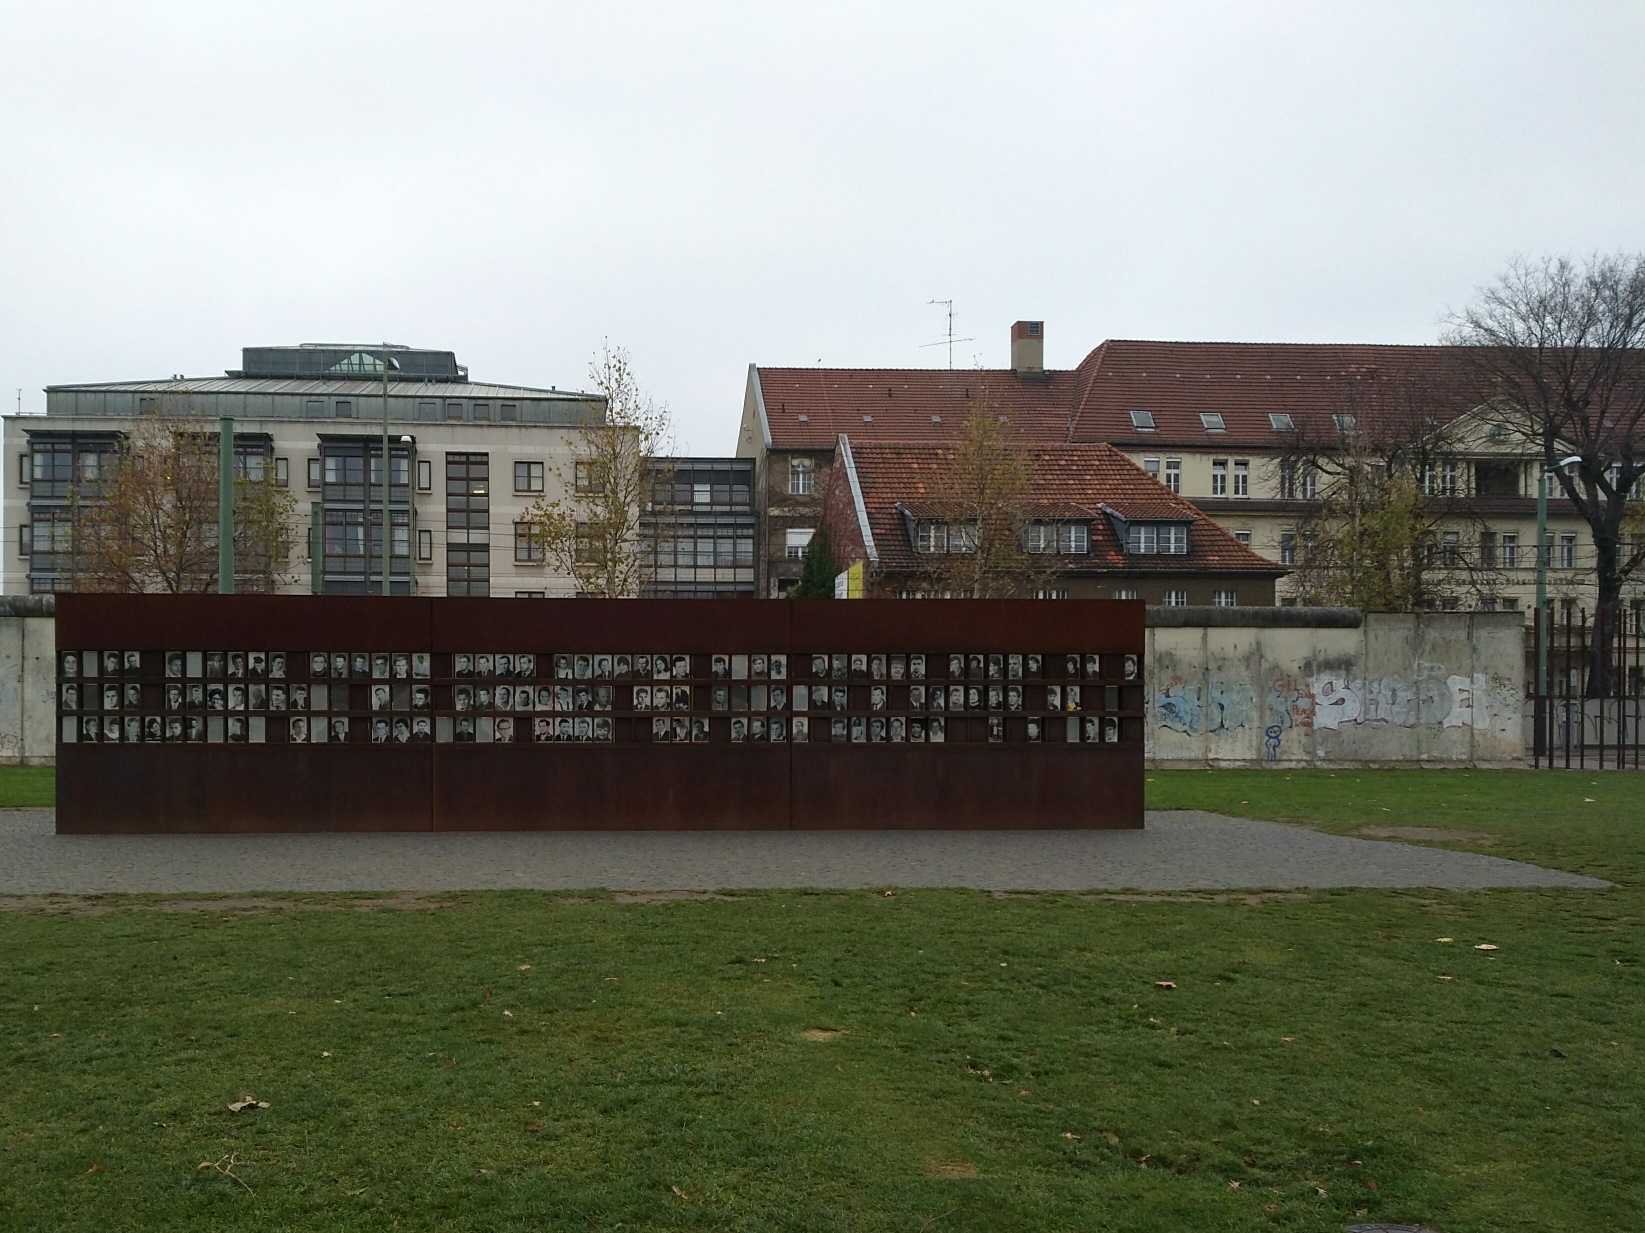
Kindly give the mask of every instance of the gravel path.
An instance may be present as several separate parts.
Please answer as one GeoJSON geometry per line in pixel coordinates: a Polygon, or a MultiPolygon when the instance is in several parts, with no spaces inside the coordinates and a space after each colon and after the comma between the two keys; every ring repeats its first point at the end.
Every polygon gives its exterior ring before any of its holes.
{"type": "Polygon", "coordinates": [[[267,836],[58,836],[51,811],[0,811],[0,894],[225,893],[260,891],[411,891],[604,888],[645,891],[783,887],[967,887],[996,890],[1166,890],[1358,887],[1541,887],[1602,888],[1608,882],[1486,855],[1335,836],[1299,827],[1192,811],[1153,812],[1143,831],[893,832],[588,832],[267,836]]]}

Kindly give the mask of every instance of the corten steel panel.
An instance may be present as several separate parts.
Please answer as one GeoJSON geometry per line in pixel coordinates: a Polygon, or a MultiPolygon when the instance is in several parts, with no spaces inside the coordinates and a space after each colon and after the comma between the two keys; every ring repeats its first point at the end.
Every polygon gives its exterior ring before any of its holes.
{"type": "Polygon", "coordinates": [[[60,833],[287,833],[334,831],[410,831],[431,829],[430,762],[427,746],[227,745],[98,745],[60,744],[57,767],[57,828],[60,833]]]}
{"type": "Polygon", "coordinates": [[[594,653],[711,653],[723,651],[778,653],[790,650],[788,604],[753,604],[741,599],[654,599],[549,601],[526,603],[513,599],[463,599],[436,600],[433,611],[433,651],[447,651],[573,650],[594,653]]]}
{"type": "Polygon", "coordinates": [[[792,750],[792,829],[1083,829],[1140,827],[1142,814],[1142,750],[1123,746],[927,745],[800,745],[792,750]]]}
{"type": "Polygon", "coordinates": [[[434,747],[434,802],[436,830],[728,830],[789,829],[789,748],[785,745],[598,745],[492,746],[443,744],[434,747]]]}
{"type": "Polygon", "coordinates": [[[148,650],[235,650],[340,651],[426,649],[430,637],[432,600],[405,596],[386,602],[366,596],[264,596],[64,594],[56,598],[56,645],[65,649],[148,650]]]}
{"type": "Polygon", "coordinates": [[[1145,605],[1140,601],[1084,600],[1046,601],[1024,600],[861,600],[842,603],[791,601],[793,650],[808,653],[826,651],[1017,652],[1144,653],[1145,605]]]}
{"type": "MultiPolygon", "coordinates": [[[[116,734],[60,745],[60,830],[582,829],[1110,827],[1142,825],[1142,681],[1121,675],[1122,663],[1143,653],[1143,605],[1105,601],[885,601],[748,603],[742,600],[542,601],[352,597],[65,596],[60,599],[58,644],[61,649],[142,651],[139,723],[149,723],[171,687],[154,652],[181,650],[210,651],[286,651],[291,709],[277,715],[270,685],[265,744],[200,744],[116,734]],[[702,719],[718,681],[704,678],[710,656],[788,655],[787,692],[818,684],[812,656],[926,656],[929,676],[876,678],[853,665],[849,679],[827,676],[828,709],[808,712],[813,739],[756,742],[752,710],[745,744],[731,740],[739,688],[732,686],[731,712],[708,713],[709,740],[652,744],[649,728],[658,717],[632,701],[643,678],[610,676],[615,705],[605,714],[616,740],[536,743],[542,712],[516,714],[517,744],[462,743],[462,723],[482,723],[480,693],[509,679],[453,680],[457,655],[536,655],[535,689],[542,694],[555,656],[691,655],[690,724],[702,719]],[[351,674],[342,694],[353,709],[347,744],[285,744],[297,686],[309,678],[305,653],[320,652],[432,652],[431,717],[456,726],[457,743],[372,744],[370,731],[385,715],[365,708],[379,681],[351,674]],[[937,706],[922,715],[909,687],[917,678],[965,696],[964,714],[947,711],[944,743],[916,743],[915,731],[938,726],[937,706]],[[1045,658],[1019,678],[980,677],[972,662],[985,656],[1045,658]],[[833,739],[834,688],[841,687],[849,738],[833,739]],[[468,684],[477,718],[452,717],[458,686],[468,684]],[[1017,694],[1021,711],[973,701],[980,683],[983,695],[1017,694]],[[951,675],[947,657],[964,652],[963,673],[951,675]],[[989,741],[991,717],[1002,739],[989,741]]],[[[81,717],[116,726],[133,722],[124,668],[118,705],[103,700],[111,673],[82,681],[81,717]]]]}

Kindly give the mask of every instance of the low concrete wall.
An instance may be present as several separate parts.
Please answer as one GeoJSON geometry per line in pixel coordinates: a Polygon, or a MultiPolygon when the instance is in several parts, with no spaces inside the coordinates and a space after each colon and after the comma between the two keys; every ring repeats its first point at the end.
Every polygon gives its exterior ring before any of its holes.
{"type": "MultiPolygon", "coordinates": [[[[1351,610],[1263,609],[1157,609],[1148,613],[1146,753],[1150,766],[1333,766],[1378,765],[1496,766],[1524,764],[1525,667],[1522,623],[1518,613],[1364,615],[1351,610]]],[[[0,597],[0,765],[49,765],[54,762],[56,708],[54,610],[50,597],[0,597]]]]}
{"type": "Polygon", "coordinates": [[[55,623],[52,596],[0,596],[0,765],[51,765],[55,762],[56,722],[55,623]]]}
{"type": "Polygon", "coordinates": [[[1245,609],[1195,623],[1193,610],[1150,612],[1146,671],[1147,693],[1146,757],[1151,766],[1349,766],[1360,765],[1523,766],[1525,687],[1522,621],[1518,613],[1364,614],[1324,609],[1313,622],[1303,609],[1245,609]]]}

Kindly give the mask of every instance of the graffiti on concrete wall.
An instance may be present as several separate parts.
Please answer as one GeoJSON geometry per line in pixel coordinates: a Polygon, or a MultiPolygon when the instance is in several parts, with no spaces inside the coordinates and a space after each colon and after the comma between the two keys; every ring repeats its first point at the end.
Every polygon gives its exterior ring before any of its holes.
{"type": "Polygon", "coordinates": [[[1269,680],[1265,715],[1259,716],[1252,684],[1212,676],[1203,686],[1175,675],[1157,688],[1153,705],[1159,727],[1188,736],[1235,731],[1257,723],[1262,726],[1270,757],[1277,757],[1278,742],[1285,731],[1295,729],[1339,730],[1348,725],[1372,724],[1409,728],[1430,725],[1446,728],[1489,729],[1494,711],[1508,708],[1494,705],[1489,682],[1484,674],[1456,675],[1441,664],[1417,662],[1413,676],[1391,674],[1367,678],[1331,670],[1306,676],[1281,672],[1269,680]]]}

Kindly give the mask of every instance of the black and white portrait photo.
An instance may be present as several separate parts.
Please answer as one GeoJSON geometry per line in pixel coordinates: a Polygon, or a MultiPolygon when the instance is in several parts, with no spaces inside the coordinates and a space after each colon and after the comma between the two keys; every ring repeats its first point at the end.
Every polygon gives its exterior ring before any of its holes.
{"type": "Polygon", "coordinates": [[[772,681],[788,680],[788,669],[787,656],[783,654],[774,654],[769,657],[769,676],[772,681]]]}
{"type": "Polygon", "coordinates": [[[282,680],[286,678],[287,674],[286,670],[287,660],[284,652],[271,652],[268,657],[268,675],[271,680],[282,680]]]}
{"type": "Polygon", "coordinates": [[[124,662],[124,670],[127,675],[134,675],[141,672],[141,651],[126,651],[123,656],[124,662]]]}
{"type": "Polygon", "coordinates": [[[169,679],[181,679],[184,675],[184,668],[185,660],[184,653],[180,651],[168,651],[165,656],[165,676],[169,679]]]}
{"type": "Polygon", "coordinates": [[[373,743],[387,743],[390,738],[390,721],[386,718],[380,717],[373,720],[371,727],[371,739],[373,743]]]}
{"type": "MultiPolygon", "coordinates": [[[[77,711],[79,707],[79,686],[75,684],[66,684],[61,687],[61,701],[62,709],[66,711],[77,711]]],[[[180,703],[181,687],[168,687],[177,689],[180,703]]]]}
{"type": "Polygon", "coordinates": [[[411,689],[411,708],[415,711],[427,711],[431,709],[431,688],[426,685],[414,685],[411,689]]]}
{"type": "Polygon", "coordinates": [[[309,655],[309,674],[311,678],[317,679],[326,677],[328,673],[328,655],[323,652],[314,652],[309,655]]]}
{"type": "Polygon", "coordinates": [[[909,678],[914,681],[922,681],[926,679],[926,657],[922,654],[914,654],[909,656],[909,678]]]}
{"type": "Polygon", "coordinates": [[[286,710],[287,687],[280,684],[273,684],[268,687],[268,709],[275,711],[282,711],[286,710]]]}
{"type": "Polygon", "coordinates": [[[124,688],[124,706],[128,709],[141,709],[142,702],[141,695],[141,685],[134,683],[127,683],[124,688]]]}
{"type": "Polygon", "coordinates": [[[162,718],[157,715],[143,717],[144,741],[160,742],[163,738],[162,718]]]}
{"type": "Polygon", "coordinates": [[[1084,658],[1084,676],[1089,679],[1096,679],[1100,677],[1100,656],[1096,654],[1086,654],[1084,658]]]}
{"type": "Polygon", "coordinates": [[[180,716],[170,716],[165,719],[165,742],[181,742],[184,738],[184,719],[180,716]]]}
{"type": "Polygon", "coordinates": [[[730,723],[730,740],[735,743],[740,743],[746,741],[747,731],[747,721],[740,717],[734,717],[730,723]]]}
{"type": "Polygon", "coordinates": [[[247,652],[246,668],[248,677],[255,679],[266,679],[268,672],[267,653],[260,651],[247,652]]]}
{"type": "Polygon", "coordinates": [[[300,744],[308,742],[309,727],[307,718],[303,716],[295,716],[289,721],[288,740],[292,743],[300,744]]]}
{"type": "Polygon", "coordinates": [[[812,657],[812,678],[822,679],[829,677],[829,656],[815,653],[812,657]]]}
{"type": "Polygon", "coordinates": [[[370,673],[370,657],[368,653],[362,652],[355,652],[350,655],[350,674],[357,678],[366,678],[370,673]]]}
{"type": "Polygon", "coordinates": [[[414,679],[429,679],[431,675],[431,654],[424,652],[418,652],[411,655],[411,674],[414,679]]]}
{"type": "Polygon", "coordinates": [[[809,742],[809,716],[797,716],[792,720],[793,741],[798,742],[809,742]]]}
{"type": "Polygon", "coordinates": [[[267,686],[262,683],[253,683],[247,687],[247,699],[248,709],[255,710],[262,710],[267,709],[267,686]]]}
{"type": "Polygon", "coordinates": [[[246,678],[246,652],[229,652],[226,657],[228,678],[232,680],[246,678]]]}
{"type": "Polygon", "coordinates": [[[467,678],[473,676],[473,661],[471,655],[464,653],[455,653],[453,657],[453,676],[459,678],[467,678]]]}
{"type": "Polygon", "coordinates": [[[724,654],[715,654],[710,657],[710,674],[713,679],[719,680],[728,679],[730,674],[729,661],[729,656],[724,654]]]}
{"type": "Polygon", "coordinates": [[[246,707],[246,686],[242,684],[233,684],[228,687],[227,704],[229,711],[244,711],[246,707]]]}
{"type": "Polygon", "coordinates": [[[302,684],[294,684],[289,687],[289,695],[291,710],[307,710],[309,706],[309,686],[302,684]]]}
{"type": "Polygon", "coordinates": [[[333,742],[347,742],[349,735],[349,720],[345,717],[332,717],[329,722],[330,737],[333,742]]]}
{"type": "Polygon", "coordinates": [[[399,680],[409,679],[410,675],[410,654],[402,652],[391,654],[391,668],[393,678],[399,680]]]}
{"type": "Polygon", "coordinates": [[[245,743],[247,739],[247,724],[245,716],[235,716],[228,717],[227,726],[227,739],[229,743],[245,743]]]}
{"type": "Polygon", "coordinates": [[[331,653],[331,676],[340,680],[346,679],[349,675],[349,656],[345,653],[331,653]]]}
{"type": "Polygon", "coordinates": [[[395,717],[392,724],[393,738],[396,743],[409,743],[411,736],[411,726],[410,721],[406,716],[395,717]]]}

